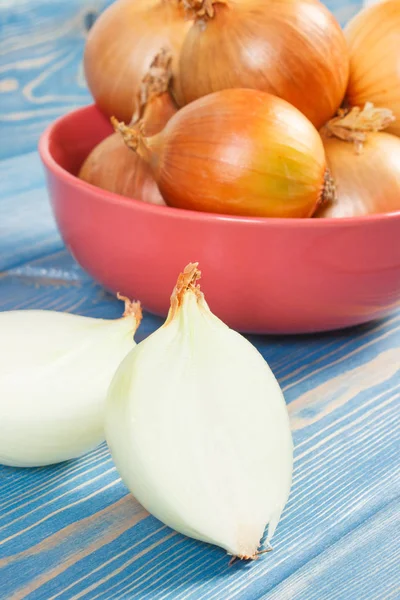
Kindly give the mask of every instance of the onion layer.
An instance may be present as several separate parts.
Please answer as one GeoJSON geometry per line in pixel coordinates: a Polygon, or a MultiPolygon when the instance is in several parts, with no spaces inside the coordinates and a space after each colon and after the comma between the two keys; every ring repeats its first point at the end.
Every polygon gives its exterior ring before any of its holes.
{"type": "Polygon", "coordinates": [[[163,197],[169,206],[225,214],[272,217],[310,217],[328,190],[325,157],[321,138],[313,126],[299,111],[283,100],[256,90],[235,89],[217,92],[193,102],[177,112],[160,134],[145,138],[123,124],[116,124],[116,129],[122,132],[128,144],[150,165],[163,197]]]}
{"type": "Polygon", "coordinates": [[[378,131],[393,121],[389,111],[375,109],[368,104],[364,110],[354,109],[346,115],[333,120],[322,133],[327,161],[336,185],[337,199],[321,207],[316,213],[316,217],[354,217],[377,213],[386,213],[400,210],[400,139],[393,135],[378,131]]]}
{"type": "Polygon", "coordinates": [[[87,317],[47,310],[20,310],[0,312],[0,464],[19,467],[35,467],[52,464],[75,458],[93,449],[104,440],[104,406],[108,388],[116,370],[129,351],[136,345],[133,337],[141,319],[140,304],[119,296],[126,303],[123,318],[112,320],[87,317]]]}
{"type": "Polygon", "coordinates": [[[175,61],[190,23],[184,19],[184,11],[179,0],[117,0],[98,18],[89,34],[85,48],[84,63],[86,79],[91,92],[99,108],[108,116],[115,115],[119,118],[129,122],[137,110],[137,95],[143,77],[148,70],[155,54],[162,48],[170,51],[175,61]]]}
{"type": "Polygon", "coordinates": [[[193,9],[196,18],[183,43],[179,65],[179,72],[175,86],[175,93],[178,104],[185,104],[212,92],[229,88],[251,88],[263,90],[287,100],[307,116],[316,127],[320,127],[335,114],[345,94],[349,68],[346,41],[342,31],[331,13],[318,0],[186,0],[186,4],[193,9]]]}
{"type": "Polygon", "coordinates": [[[348,41],[350,53],[350,75],[347,93],[347,99],[350,106],[360,106],[367,102],[371,102],[378,107],[386,107],[392,111],[396,120],[387,131],[400,136],[400,0],[390,0],[369,7],[360,12],[349,24],[345,31],[348,41]]]}
{"type": "Polygon", "coordinates": [[[211,312],[197,282],[200,276],[196,262],[186,267],[179,277],[171,298],[171,306],[166,322],[136,347],[120,365],[109,389],[105,421],[106,438],[115,464],[124,482],[141,504],[158,519],[183,534],[224,548],[235,559],[257,559],[260,554],[271,549],[268,545],[274,533],[289,495],[293,466],[293,445],[286,405],[278,383],[264,359],[246,339],[228,327],[211,312]],[[267,548],[260,551],[260,542],[268,523],[267,548]]]}

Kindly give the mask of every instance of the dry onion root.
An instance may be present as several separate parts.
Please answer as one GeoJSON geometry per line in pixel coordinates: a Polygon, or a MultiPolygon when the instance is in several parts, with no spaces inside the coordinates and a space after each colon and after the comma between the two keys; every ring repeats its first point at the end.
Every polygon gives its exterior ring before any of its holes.
{"type": "Polygon", "coordinates": [[[85,48],[84,65],[87,83],[97,105],[108,116],[116,115],[120,119],[130,123],[133,115],[137,113],[137,101],[139,89],[143,78],[148,71],[155,54],[163,47],[170,52],[175,63],[185,35],[190,23],[185,17],[185,12],[180,0],[117,0],[101,14],[90,31],[85,48]]]}
{"type": "Polygon", "coordinates": [[[313,214],[319,203],[330,198],[334,192],[327,169],[322,141],[314,127],[298,110],[283,100],[260,91],[248,89],[229,89],[211,94],[186,106],[176,113],[159,134],[147,137],[140,132],[114,120],[115,130],[121,132],[127,144],[149,164],[163,197],[169,205],[180,208],[224,214],[271,217],[308,217],[313,214]]]}
{"type": "Polygon", "coordinates": [[[212,92],[229,88],[251,88],[269,92],[288,101],[306,115],[318,129],[335,114],[343,99],[348,79],[349,66],[346,40],[340,27],[328,9],[316,0],[287,0],[283,2],[274,0],[185,0],[184,3],[195,20],[184,41],[180,55],[178,74],[174,82],[175,94],[178,104],[183,105],[212,92]]]}
{"type": "Polygon", "coordinates": [[[367,102],[371,102],[378,107],[384,107],[391,110],[396,120],[387,128],[388,133],[400,134],[400,0],[388,0],[369,7],[357,14],[346,27],[345,32],[348,41],[350,56],[350,74],[347,95],[347,100],[350,106],[362,106],[367,102]]]}
{"type": "MultiPolygon", "coordinates": [[[[166,205],[155,182],[150,169],[142,159],[127,148],[119,134],[114,133],[97,145],[88,156],[81,168],[79,175],[81,179],[100,188],[128,197],[159,205],[166,205]]],[[[135,127],[140,123],[148,135],[156,134],[163,128],[172,115],[176,113],[177,108],[168,91],[171,75],[171,54],[162,49],[155,57],[148,71],[143,78],[142,84],[138,92],[136,112],[131,122],[131,127],[135,127]]]]}
{"type": "Polygon", "coordinates": [[[315,216],[320,217],[352,217],[370,214],[391,212],[400,210],[400,139],[393,135],[380,131],[394,123],[394,117],[390,110],[376,108],[368,102],[363,109],[356,107],[349,111],[341,111],[338,116],[330,121],[321,132],[328,164],[335,182],[337,193],[336,199],[319,208],[315,216]]]}

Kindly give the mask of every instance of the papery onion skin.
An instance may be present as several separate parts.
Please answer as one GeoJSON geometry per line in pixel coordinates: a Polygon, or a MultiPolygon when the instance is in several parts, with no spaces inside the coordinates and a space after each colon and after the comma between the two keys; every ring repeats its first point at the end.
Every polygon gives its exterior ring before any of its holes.
{"type": "Polygon", "coordinates": [[[400,136],[400,2],[396,0],[389,0],[369,7],[363,10],[352,19],[345,29],[345,34],[348,41],[350,57],[350,75],[346,98],[349,106],[359,106],[371,101],[376,107],[384,107],[392,111],[397,120],[386,131],[400,136]]]}
{"type": "MultiPolygon", "coordinates": [[[[349,68],[346,42],[341,28],[327,8],[317,0],[227,0],[223,2],[212,0],[212,12],[198,17],[185,38],[180,56],[178,75],[175,84],[175,94],[178,104],[185,104],[207,94],[226,88],[255,88],[274,94],[288,101],[306,115],[317,128],[321,127],[336,111],[342,102],[347,85],[349,68]]],[[[205,5],[206,1],[189,0],[189,6],[205,5]]]]}
{"type": "Polygon", "coordinates": [[[84,54],[84,66],[87,83],[96,103],[104,114],[130,122],[137,109],[137,93],[143,77],[148,70],[155,55],[162,47],[171,52],[175,62],[190,22],[185,20],[184,11],[179,0],[118,0],[100,15],[89,33],[84,54]]]}
{"type": "Polygon", "coordinates": [[[164,523],[183,534],[221,547],[234,556],[244,559],[256,559],[265,528],[268,524],[268,542],[273,535],[290,492],[293,463],[293,447],[287,410],[280,387],[264,359],[247,340],[229,328],[212,314],[196,284],[196,263],[187,266],[171,299],[171,308],[166,323],[137,346],[121,364],[110,387],[107,401],[105,425],[107,442],[118,471],[128,488],[145,508],[164,523]]]}
{"type": "Polygon", "coordinates": [[[140,120],[143,130],[146,135],[154,135],[160,132],[173,115],[175,115],[178,109],[175,103],[169,93],[166,91],[161,94],[150,98],[143,110],[143,115],[140,120]]]}
{"type": "Polygon", "coordinates": [[[79,178],[97,187],[126,197],[143,201],[147,203],[163,206],[167,205],[162,197],[148,165],[137,155],[128,149],[119,134],[114,133],[101,142],[93,149],[80,170],[79,178]]]}
{"type": "Polygon", "coordinates": [[[323,140],[328,164],[336,185],[337,199],[318,208],[315,216],[326,218],[355,217],[371,214],[385,213],[400,211],[400,138],[384,132],[370,132],[359,153],[352,142],[348,142],[332,137],[324,137],[323,140]]]}
{"type": "MultiPolygon", "coordinates": [[[[325,188],[326,164],[323,146],[319,134],[308,120],[296,109],[283,100],[256,90],[229,89],[206,96],[179,110],[158,135],[140,140],[136,150],[150,165],[162,195],[168,205],[180,208],[224,214],[271,217],[310,217],[324,197],[325,188]]],[[[123,124],[119,129],[124,132],[123,124]]]]}
{"type": "MultiPolygon", "coordinates": [[[[129,150],[119,134],[115,133],[109,136],[93,149],[83,164],[79,173],[79,178],[99,188],[127,197],[162,206],[166,204],[160,193],[149,166],[136,154],[129,150]]],[[[176,113],[177,109],[169,94],[165,92],[159,96],[152,98],[144,114],[144,130],[149,136],[157,133],[163,128],[171,116],[176,113]]]]}
{"type": "MultiPolygon", "coordinates": [[[[114,133],[98,144],[91,152],[83,164],[79,173],[79,178],[102,189],[148,203],[165,206],[165,202],[162,197],[148,165],[137,155],[131,152],[124,143],[120,135],[114,133]]],[[[142,81],[138,96],[137,112],[131,122],[132,127],[140,126],[147,135],[153,135],[159,132],[177,111],[176,105],[169,93],[168,88],[171,76],[171,58],[169,54],[162,50],[155,56],[151,66],[142,81]]]]}

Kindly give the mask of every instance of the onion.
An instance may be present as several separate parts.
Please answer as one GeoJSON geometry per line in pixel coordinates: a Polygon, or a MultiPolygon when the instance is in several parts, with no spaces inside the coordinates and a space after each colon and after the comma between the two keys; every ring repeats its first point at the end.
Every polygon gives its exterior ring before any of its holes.
{"type": "Polygon", "coordinates": [[[187,105],[175,114],[160,133],[148,138],[121,123],[115,123],[116,130],[121,131],[127,143],[151,166],[154,177],[167,204],[176,207],[225,214],[272,217],[310,217],[319,203],[331,193],[322,141],[317,131],[301,113],[284,100],[257,90],[234,89],[217,92],[187,105]]]}
{"type": "Polygon", "coordinates": [[[318,0],[185,0],[197,17],[183,43],[179,65],[179,73],[175,87],[175,94],[178,104],[185,104],[209,93],[228,88],[254,88],[269,92],[287,100],[307,116],[316,127],[320,127],[335,114],[344,96],[348,78],[348,55],[346,43],[343,33],[332,14],[318,0]]]}
{"type": "Polygon", "coordinates": [[[109,136],[94,148],[84,163],[79,174],[79,178],[99,188],[131,198],[158,205],[166,205],[155,182],[150,169],[140,157],[134,154],[128,149],[119,135],[115,133],[109,136]]]}
{"type": "Polygon", "coordinates": [[[211,312],[198,283],[200,273],[195,262],[183,269],[171,297],[171,305],[166,322],[130,352],[117,370],[109,389],[105,418],[106,438],[116,467],[123,481],[142,505],[157,518],[180,533],[224,548],[235,559],[257,559],[262,553],[272,549],[269,545],[289,495],[293,468],[293,444],[285,401],[279,385],[265,360],[249,341],[228,327],[211,312]],[[260,550],[261,539],[268,524],[267,548],[260,550]]]}
{"type": "Polygon", "coordinates": [[[371,102],[378,107],[386,107],[392,111],[396,120],[387,131],[400,136],[400,0],[390,0],[366,8],[353,18],[345,30],[348,41],[350,53],[350,75],[347,93],[347,100],[350,106],[360,106],[367,102],[371,102]]]}
{"type": "MultiPolygon", "coordinates": [[[[82,166],[79,175],[81,179],[100,188],[128,197],[138,199],[148,203],[161,205],[165,204],[149,167],[138,155],[131,152],[124,143],[119,134],[114,133],[98,144],[89,155],[82,166]]],[[[158,133],[164,126],[177,109],[168,91],[168,87],[171,75],[171,55],[162,50],[155,57],[148,72],[143,79],[137,102],[137,112],[131,123],[132,127],[136,126],[140,120],[146,133],[150,135],[158,133]]]]}
{"type": "Polygon", "coordinates": [[[129,122],[137,109],[137,93],[143,77],[148,70],[155,53],[164,48],[172,53],[175,61],[183,40],[190,23],[184,17],[184,11],[179,0],[118,0],[99,17],[89,34],[86,45],[84,59],[85,74],[89,88],[99,108],[108,116],[115,115],[119,118],[129,122]]]}
{"type": "Polygon", "coordinates": [[[328,123],[322,134],[328,164],[337,187],[337,199],[318,209],[316,217],[353,217],[376,213],[385,213],[400,210],[400,139],[393,135],[376,130],[384,128],[393,121],[392,112],[381,109],[374,109],[372,105],[367,105],[362,111],[356,107],[350,112],[342,115],[328,123]]]}
{"type": "Polygon", "coordinates": [[[136,344],[133,337],[141,320],[141,305],[118,295],[125,303],[125,311],[122,318],[112,320],[87,317],[47,310],[17,310],[0,312],[0,463],[11,466],[30,467],[48,465],[75,458],[93,449],[104,440],[104,414],[107,391],[116,370],[121,362],[136,344]]]}

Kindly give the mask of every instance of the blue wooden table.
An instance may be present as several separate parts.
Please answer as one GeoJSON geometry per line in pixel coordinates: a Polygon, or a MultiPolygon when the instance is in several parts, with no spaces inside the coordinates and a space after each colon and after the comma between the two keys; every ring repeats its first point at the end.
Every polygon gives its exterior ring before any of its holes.
{"type": "MultiPolygon", "coordinates": [[[[281,383],[288,405],[295,444],[295,466],[292,493],[274,539],[274,551],[251,564],[238,563],[228,567],[229,558],[219,549],[181,536],[148,515],[123,486],[105,444],[81,459],[51,467],[26,470],[0,467],[0,599],[129,599],[152,600],[171,599],[368,600],[400,598],[399,428],[400,424],[400,311],[385,320],[347,331],[314,336],[288,337],[251,337],[251,341],[261,350],[281,383]]],[[[0,309],[48,308],[107,318],[119,317],[121,305],[83,272],[63,247],[49,208],[41,165],[36,150],[37,136],[48,122],[76,105],[91,101],[83,81],[80,60],[87,28],[106,2],[91,0],[1,0],[0,13],[0,309]]],[[[160,325],[160,320],[147,314],[137,336],[140,340],[160,325]]],[[[344,22],[356,9],[336,3],[336,15],[344,22]]]]}

